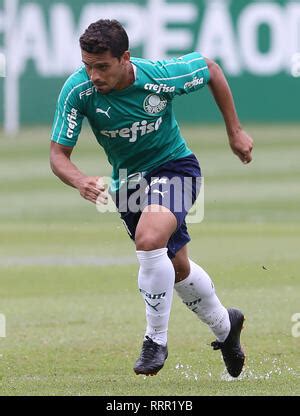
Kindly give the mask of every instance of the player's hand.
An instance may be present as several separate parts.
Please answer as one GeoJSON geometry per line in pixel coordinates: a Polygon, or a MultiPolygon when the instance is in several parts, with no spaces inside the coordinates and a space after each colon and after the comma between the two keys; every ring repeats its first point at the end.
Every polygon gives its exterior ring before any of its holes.
{"type": "Polygon", "coordinates": [[[239,158],[244,164],[247,164],[251,162],[252,158],[251,151],[252,153],[253,145],[253,141],[251,137],[243,130],[242,129],[231,135],[229,135],[229,140],[230,146],[232,150],[239,158]]]}
{"type": "Polygon", "coordinates": [[[99,202],[103,204],[107,204],[108,202],[107,187],[104,183],[102,177],[96,176],[88,176],[81,179],[77,187],[82,197],[94,203],[99,202]]]}

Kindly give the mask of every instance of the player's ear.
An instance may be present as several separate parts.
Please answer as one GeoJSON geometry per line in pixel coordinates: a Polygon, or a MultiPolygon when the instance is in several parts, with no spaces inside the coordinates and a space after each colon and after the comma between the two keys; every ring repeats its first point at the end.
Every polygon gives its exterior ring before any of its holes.
{"type": "Polygon", "coordinates": [[[126,63],[130,61],[130,53],[128,50],[124,52],[121,58],[122,63],[126,63]]]}

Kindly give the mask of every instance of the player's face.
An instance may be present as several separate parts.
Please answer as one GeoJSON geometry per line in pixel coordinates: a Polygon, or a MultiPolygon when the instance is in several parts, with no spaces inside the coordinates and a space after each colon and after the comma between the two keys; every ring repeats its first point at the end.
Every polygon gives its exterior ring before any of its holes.
{"type": "Polygon", "coordinates": [[[131,67],[130,62],[130,54],[127,50],[120,59],[113,56],[109,50],[103,53],[93,54],[82,50],[82,60],[85,65],[86,70],[91,80],[98,91],[102,94],[106,94],[115,89],[117,90],[122,89],[129,85],[129,68],[131,67]]]}

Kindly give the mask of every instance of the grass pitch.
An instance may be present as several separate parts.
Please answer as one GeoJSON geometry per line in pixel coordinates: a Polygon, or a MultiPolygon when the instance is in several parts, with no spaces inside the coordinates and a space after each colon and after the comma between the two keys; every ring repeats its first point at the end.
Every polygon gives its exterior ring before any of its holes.
{"type": "MultiPolygon", "coordinates": [[[[77,191],[62,184],[51,174],[48,161],[49,133],[46,128],[24,129],[16,139],[0,136],[0,312],[6,316],[6,338],[0,338],[0,395],[183,395],[300,395],[300,337],[292,336],[292,316],[300,310],[300,246],[299,125],[249,125],[248,130],[255,139],[254,161],[248,166],[242,165],[229,149],[223,127],[201,126],[183,129],[184,136],[200,160],[205,180],[205,217],[203,223],[190,225],[190,256],[207,270],[213,279],[219,296],[225,305],[240,307],[246,314],[246,323],[242,338],[247,355],[245,370],[239,380],[232,380],[226,375],[219,350],[214,352],[209,345],[214,338],[206,326],[184,307],[175,294],[169,329],[169,357],[163,370],[155,377],[135,376],[131,368],[139,353],[145,326],[144,304],[137,290],[137,266],[134,249],[117,214],[99,214],[93,205],[81,198],[77,191]]],[[[94,141],[90,132],[85,129],[73,157],[82,170],[91,175],[109,175],[110,169],[101,150],[94,141]]]]}

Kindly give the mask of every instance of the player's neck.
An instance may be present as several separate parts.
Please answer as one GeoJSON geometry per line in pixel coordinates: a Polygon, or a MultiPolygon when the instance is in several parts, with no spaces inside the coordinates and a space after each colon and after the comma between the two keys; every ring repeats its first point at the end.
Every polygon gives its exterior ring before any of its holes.
{"type": "Polygon", "coordinates": [[[130,63],[132,62],[128,62],[128,63],[126,66],[125,73],[124,77],[120,82],[115,88],[117,90],[121,90],[126,88],[133,84],[135,80],[135,72],[132,64],[130,63]]]}

